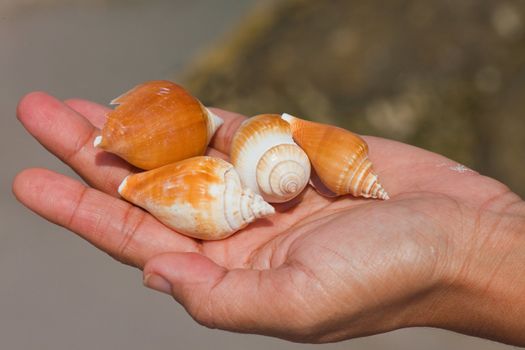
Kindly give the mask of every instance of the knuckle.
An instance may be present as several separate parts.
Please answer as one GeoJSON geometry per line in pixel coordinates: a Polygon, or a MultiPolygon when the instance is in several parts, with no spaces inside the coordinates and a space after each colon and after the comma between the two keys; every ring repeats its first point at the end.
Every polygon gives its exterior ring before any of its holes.
{"type": "Polygon", "coordinates": [[[146,213],[142,210],[136,207],[129,205],[129,206],[125,213],[122,221],[120,242],[116,251],[118,259],[122,261],[129,261],[128,257],[133,255],[133,247],[136,241],[136,235],[145,219],[146,213]]]}
{"type": "Polygon", "coordinates": [[[68,163],[74,161],[83,150],[89,147],[91,147],[93,140],[98,133],[94,128],[92,132],[88,132],[84,134],[79,136],[73,146],[69,150],[69,151],[65,153],[63,159],[68,163]]]}
{"type": "Polygon", "coordinates": [[[80,208],[82,208],[84,201],[86,195],[88,191],[88,187],[84,187],[79,196],[74,207],[69,215],[69,217],[65,226],[66,227],[72,227],[74,223],[78,218],[80,214],[80,208]]]}

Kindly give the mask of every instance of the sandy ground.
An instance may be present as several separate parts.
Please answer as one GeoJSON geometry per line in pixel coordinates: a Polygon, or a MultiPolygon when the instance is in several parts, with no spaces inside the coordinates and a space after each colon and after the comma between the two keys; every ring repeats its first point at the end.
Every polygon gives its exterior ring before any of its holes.
{"type": "MultiPolygon", "coordinates": [[[[196,0],[195,1],[151,1],[147,6],[137,1],[102,1],[92,2],[54,1],[48,7],[36,2],[2,2],[0,9],[0,106],[1,110],[0,149],[2,164],[0,175],[0,277],[0,348],[5,349],[147,349],[163,348],[268,349],[304,349],[312,346],[293,344],[260,336],[238,335],[204,328],[198,325],[170,298],[142,287],[140,272],[118,263],[68,232],[41,219],[16,202],[10,189],[13,176],[22,168],[38,166],[73,175],[70,170],[50,155],[24,131],[15,118],[16,101],[25,93],[34,90],[45,90],[61,98],[84,97],[103,103],[140,81],[159,78],[177,78],[185,66],[204,49],[233,29],[243,15],[251,9],[255,1],[220,0],[196,0]]],[[[503,345],[438,330],[412,329],[346,342],[315,347],[329,349],[444,349],[505,349],[503,345]]]]}

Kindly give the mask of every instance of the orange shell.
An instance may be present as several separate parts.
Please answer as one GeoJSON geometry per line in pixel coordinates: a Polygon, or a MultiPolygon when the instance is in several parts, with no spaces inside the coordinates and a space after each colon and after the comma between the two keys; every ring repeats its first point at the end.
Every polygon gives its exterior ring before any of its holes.
{"type": "Polygon", "coordinates": [[[214,115],[184,89],[176,84],[168,81],[150,81],[137,86],[131,90],[115,99],[111,103],[120,105],[108,114],[107,119],[100,136],[95,139],[95,146],[118,155],[130,163],[142,169],[152,169],[187,158],[204,154],[207,146],[216,129],[222,124],[222,120],[214,115]]]}
{"type": "Polygon", "coordinates": [[[307,154],[317,174],[324,185],[331,191],[338,195],[349,195],[385,199],[389,198],[387,193],[377,181],[377,176],[373,171],[371,162],[368,157],[368,145],[361,137],[347,130],[334,126],[303,120],[284,113],[282,118],[290,124],[294,139],[307,154]]]}
{"type": "Polygon", "coordinates": [[[195,238],[210,240],[224,239],[257,219],[273,214],[275,210],[259,196],[248,189],[243,189],[239,176],[232,165],[222,159],[204,156],[187,159],[158,168],[126,177],[120,186],[118,190],[123,198],[145,209],[165,224],[179,232],[195,238]]]}

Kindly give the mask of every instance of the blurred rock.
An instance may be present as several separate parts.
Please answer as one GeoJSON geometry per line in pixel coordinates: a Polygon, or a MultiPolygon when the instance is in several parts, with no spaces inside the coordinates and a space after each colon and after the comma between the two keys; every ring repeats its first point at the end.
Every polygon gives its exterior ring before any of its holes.
{"type": "Polygon", "coordinates": [[[525,193],[525,36],[523,25],[525,2],[518,0],[459,0],[394,0],[386,2],[379,0],[343,1],[288,0],[272,2],[272,5],[258,11],[239,27],[232,38],[216,48],[200,62],[195,64],[187,75],[186,85],[206,103],[250,115],[266,112],[286,112],[343,126],[362,134],[372,134],[403,141],[443,154],[483,173],[500,179],[521,195],[525,193]]]}

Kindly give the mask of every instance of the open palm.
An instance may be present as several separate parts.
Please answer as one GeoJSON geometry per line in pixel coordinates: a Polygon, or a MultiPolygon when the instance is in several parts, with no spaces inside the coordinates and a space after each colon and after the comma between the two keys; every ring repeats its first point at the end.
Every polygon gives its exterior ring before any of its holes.
{"type": "MultiPolygon", "coordinates": [[[[104,122],[107,108],[84,100],[59,101],[43,93],[31,93],[19,103],[18,116],[26,128],[41,144],[75,170],[91,187],[77,181],[44,169],[31,169],[18,174],[13,186],[17,198],[28,207],[48,220],[71,230],[122,262],[144,269],[146,284],[171,294],[182,303],[196,320],[208,326],[243,332],[261,333],[299,341],[329,341],[384,331],[410,325],[413,309],[405,307],[408,301],[417,303],[418,295],[443,279],[448,265],[467,263],[456,258],[456,250],[483,234],[479,220],[472,219],[487,205],[512,195],[504,185],[476,173],[442,156],[400,143],[373,137],[365,137],[371,151],[370,156],[381,182],[392,198],[387,201],[359,199],[348,196],[336,199],[321,197],[310,187],[292,203],[278,205],[274,216],[257,222],[231,237],[221,241],[203,242],[179,234],[166,227],[146,212],[120,199],[116,190],[124,177],[137,170],[119,158],[92,147],[93,140],[104,122]]],[[[225,121],[212,142],[209,154],[227,159],[231,136],[245,117],[229,112],[215,110],[225,121]]]]}

